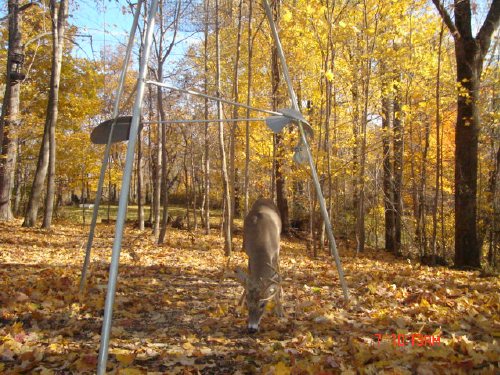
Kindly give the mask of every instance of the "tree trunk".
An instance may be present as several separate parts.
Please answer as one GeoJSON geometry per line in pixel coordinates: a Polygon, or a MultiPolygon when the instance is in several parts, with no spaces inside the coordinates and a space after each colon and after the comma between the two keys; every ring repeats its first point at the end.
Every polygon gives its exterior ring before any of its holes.
{"type": "Polygon", "coordinates": [[[401,255],[401,245],[402,241],[401,237],[403,209],[402,194],[403,168],[404,145],[403,140],[403,127],[400,89],[396,85],[395,89],[393,129],[394,129],[393,147],[394,157],[393,167],[394,179],[394,189],[393,193],[394,199],[394,213],[395,217],[394,234],[394,253],[397,255],[401,255]]]}
{"type": "MultiPolygon", "coordinates": [[[[283,161],[284,157],[283,140],[283,134],[275,134],[274,141],[274,148],[275,152],[274,163],[274,171],[276,191],[276,199],[277,205],[282,221],[282,234],[286,236],[290,234],[289,213],[286,189],[286,185],[285,176],[283,172],[283,161]]],[[[277,47],[273,45],[272,50],[271,62],[272,96],[272,106],[273,110],[279,109],[282,105],[282,101],[279,94],[280,76],[278,54],[277,47]]],[[[273,17],[277,28],[279,28],[280,8],[280,1],[275,1],[272,5],[273,17]]]]}
{"type": "MultiPolygon", "coordinates": [[[[204,205],[204,214],[205,234],[210,234],[210,151],[209,125],[208,121],[205,125],[204,138],[204,199],[203,197],[204,205]]],[[[208,76],[209,72],[208,67],[208,34],[209,10],[210,0],[205,0],[204,5],[205,19],[204,24],[204,91],[207,96],[208,94],[208,76]]],[[[208,99],[205,97],[204,104],[204,116],[205,120],[208,120],[209,114],[208,99]]]]}
{"type": "MultiPolygon", "coordinates": [[[[47,170],[50,162],[52,170],[48,173],[54,174],[55,169],[55,137],[51,143],[51,139],[55,136],[55,126],[57,121],[59,85],[62,54],[62,45],[64,38],[64,27],[67,16],[67,0],[61,0],[59,11],[59,16],[56,12],[55,7],[55,1],[51,2],[52,15],[53,19],[53,56],[49,96],[45,126],[36,169],[27,210],[23,224],[24,227],[33,227],[36,223],[38,211],[44,183],[47,174],[47,170]],[[59,42],[57,32],[62,32],[61,39],[59,42]],[[52,162],[48,161],[52,154],[52,162]]],[[[47,192],[52,198],[47,198],[46,203],[46,209],[52,211],[52,205],[47,207],[53,201],[53,186],[47,186],[52,190],[47,192]]],[[[44,227],[50,226],[51,215],[50,211],[50,216],[44,215],[44,227]]]]}
{"type": "Polygon", "coordinates": [[[455,19],[454,23],[446,10],[439,0],[433,0],[441,16],[455,39],[455,52],[457,68],[457,81],[460,87],[457,99],[457,115],[455,139],[455,266],[460,268],[469,267],[478,268],[481,264],[481,250],[477,234],[477,179],[478,157],[478,136],[480,125],[480,119],[478,106],[480,82],[484,59],[491,43],[491,36],[498,26],[500,19],[500,0],[493,0],[485,20],[476,37],[472,36],[472,21],[470,0],[454,0],[454,11],[455,19]]]}
{"type": "Polygon", "coordinates": [[[161,170],[161,133],[161,124],[157,122],[156,131],[156,143],[153,147],[153,158],[153,196],[152,203],[153,236],[156,240],[159,238],[160,228],[160,217],[161,195],[161,183],[162,179],[161,170]]]}
{"type": "Polygon", "coordinates": [[[198,226],[197,213],[197,188],[196,190],[197,184],[197,178],[194,159],[195,159],[195,153],[194,144],[193,133],[191,133],[190,140],[190,161],[191,183],[191,195],[193,215],[193,230],[196,231],[198,226]]]}
{"type": "Polygon", "coordinates": [[[491,199],[493,208],[493,214],[491,219],[490,228],[490,237],[488,253],[487,259],[490,266],[494,268],[497,264],[497,258],[499,250],[499,239],[500,231],[498,227],[498,218],[500,217],[499,202],[499,194],[500,188],[499,184],[500,178],[500,147],[498,147],[496,154],[496,158],[490,181],[490,190],[492,195],[491,199]]]}
{"type": "Polygon", "coordinates": [[[19,0],[8,0],[9,26],[8,53],[5,86],[5,91],[0,122],[0,220],[8,221],[13,219],[11,204],[12,189],[14,184],[14,173],[16,165],[17,153],[17,133],[20,98],[19,100],[21,80],[11,79],[11,73],[13,70],[13,54],[22,54],[21,37],[18,22],[19,0]]]}
{"type": "MultiPolygon", "coordinates": [[[[19,215],[20,211],[21,202],[23,199],[25,187],[24,184],[24,172],[25,168],[22,166],[20,158],[17,158],[17,162],[15,180],[14,206],[13,209],[15,215],[19,215]]],[[[18,141],[18,147],[17,151],[18,155],[21,155],[21,146],[18,141]]]]}
{"type": "MultiPolygon", "coordinates": [[[[224,222],[223,225],[224,245],[225,255],[230,257],[232,250],[232,236],[230,224],[232,215],[231,208],[231,199],[230,194],[226,155],[224,144],[224,125],[222,121],[219,121],[219,144],[221,160],[221,169],[223,188],[223,197],[225,208],[224,222]]],[[[221,90],[220,77],[221,73],[220,58],[220,45],[219,4],[219,0],[215,0],[215,10],[216,14],[215,18],[216,38],[216,83],[217,97],[221,97],[221,90]]],[[[222,119],[222,103],[217,100],[217,118],[222,119]]]]}
{"type": "MultiPolygon", "coordinates": [[[[230,126],[230,138],[229,161],[230,190],[231,200],[231,213],[232,211],[230,226],[232,233],[234,229],[234,218],[239,210],[236,209],[238,199],[235,195],[239,192],[236,186],[237,179],[236,175],[238,171],[235,167],[236,151],[236,131],[238,126],[238,122],[233,122],[230,126]]],[[[242,18],[242,5],[243,1],[239,0],[238,9],[238,18],[237,35],[235,57],[233,75],[233,102],[239,102],[239,86],[238,82],[239,74],[240,50],[241,42],[242,18]]],[[[234,119],[238,118],[238,107],[234,105],[232,115],[234,119]]]]}
{"type": "Polygon", "coordinates": [[[480,118],[478,105],[479,93],[479,77],[481,72],[478,51],[474,40],[463,40],[462,38],[456,41],[455,48],[457,63],[457,80],[468,93],[467,97],[459,95],[457,99],[457,115],[455,139],[455,249],[455,265],[459,267],[480,267],[481,251],[477,236],[477,181],[478,159],[478,138],[480,118]]]}
{"type": "Polygon", "coordinates": [[[61,0],[57,10],[56,0],[51,0],[52,25],[53,43],[52,67],[51,78],[51,85],[50,89],[53,94],[49,96],[48,112],[51,113],[51,119],[46,126],[49,133],[49,155],[48,170],[47,189],[45,199],[45,209],[42,227],[46,229],[50,229],[53,213],[55,190],[56,149],[56,142],[55,131],[58,115],[59,93],[59,85],[60,81],[66,24],[66,20],[68,16],[68,0],[61,0]]]}
{"type": "Polygon", "coordinates": [[[385,220],[385,249],[390,252],[394,252],[395,248],[395,211],[393,185],[393,172],[391,160],[391,152],[390,148],[391,138],[390,134],[392,126],[393,115],[392,110],[392,101],[389,94],[383,95],[382,104],[383,117],[382,120],[382,129],[383,133],[382,137],[383,147],[383,186],[384,198],[385,220]]]}
{"type": "MultiPolygon", "coordinates": [[[[162,208],[162,216],[160,230],[158,238],[158,244],[164,243],[164,241],[167,229],[168,213],[168,184],[167,161],[167,131],[166,116],[163,101],[163,93],[161,87],[158,87],[157,96],[157,104],[160,117],[161,135],[161,196],[160,200],[162,208]]],[[[161,82],[163,74],[163,69],[162,64],[159,64],[158,71],[158,76],[161,82]]]]}
{"type": "Polygon", "coordinates": [[[142,156],[142,139],[141,141],[142,130],[143,129],[139,128],[138,135],[138,139],[137,162],[137,194],[138,216],[138,222],[139,230],[142,231],[144,230],[144,218],[143,195],[143,179],[142,156]]]}
{"type": "MultiPolygon", "coordinates": [[[[437,215],[438,209],[439,193],[441,158],[441,139],[440,135],[441,129],[441,116],[440,111],[441,99],[440,92],[441,87],[440,83],[442,56],[442,45],[444,28],[442,23],[439,38],[438,54],[437,58],[436,87],[435,93],[436,97],[436,111],[435,115],[436,129],[436,162],[435,185],[435,189],[432,210],[432,231],[431,240],[432,264],[436,265],[437,249],[437,226],[438,220],[437,215]]],[[[440,215],[443,215],[442,211],[440,215]]]]}
{"type": "Polygon", "coordinates": [[[351,92],[353,104],[353,116],[352,127],[354,142],[352,150],[353,158],[352,157],[353,163],[352,171],[353,177],[353,211],[356,222],[355,229],[356,245],[356,249],[359,249],[361,240],[357,220],[360,207],[360,199],[358,175],[359,175],[359,149],[360,145],[359,126],[360,117],[359,114],[359,89],[357,79],[352,83],[351,92]]]}
{"type": "MultiPolygon", "coordinates": [[[[247,106],[251,106],[252,70],[253,46],[252,29],[253,1],[249,1],[248,20],[248,27],[247,34],[248,32],[247,47],[248,51],[247,70],[247,106]]],[[[246,216],[249,210],[249,188],[250,170],[249,172],[250,164],[250,122],[246,120],[245,131],[245,161],[244,184],[244,216],[246,216]]],[[[248,108],[246,112],[246,117],[250,119],[250,111],[248,108]]]]}

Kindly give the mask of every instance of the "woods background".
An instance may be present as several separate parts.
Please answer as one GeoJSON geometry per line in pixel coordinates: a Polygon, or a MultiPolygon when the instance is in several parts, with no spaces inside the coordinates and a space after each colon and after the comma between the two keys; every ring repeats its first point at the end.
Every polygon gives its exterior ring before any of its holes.
{"type": "MultiPolygon", "coordinates": [[[[273,2],[273,10],[301,107],[316,133],[311,145],[336,236],[352,241],[360,253],[366,247],[381,248],[430,263],[443,263],[474,267],[497,264],[499,244],[500,199],[499,194],[500,137],[498,96],[500,84],[498,38],[499,3],[460,1],[452,5],[417,0],[309,1],[273,2]]],[[[110,119],[125,47],[108,46],[100,52],[101,59],[76,57],[78,27],[71,24],[71,13],[78,5],[62,0],[27,2],[8,0],[1,30],[2,106],[0,176],[0,219],[24,218],[24,226],[39,225],[38,213],[44,213],[43,227],[50,228],[53,219],[65,219],[65,205],[93,202],[104,148],[90,143],[90,132],[98,123],[110,119]]],[[[328,247],[308,170],[291,161],[298,134],[292,129],[274,137],[263,122],[227,122],[222,129],[215,123],[158,125],[154,121],[254,117],[253,113],[148,87],[142,112],[145,123],[140,134],[130,203],[138,206],[136,221],[140,228],[151,227],[158,243],[167,236],[168,206],[185,206],[185,224],[190,231],[219,230],[220,223],[210,219],[210,209],[224,210],[226,227],[234,229],[233,219],[243,217],[251,201],[261,195],[274,197],[282,214],[285,235],[307,236],[312,254],[328,247]],[[227,159],[227,172],[222,171],[227,159]]],[[[264,108],[278,109],[290,106],[264,12],[259,2],[222,0],[180,1],[161,2],[149,72],[152,79],[264,108]],[[193,40],[180,58],[175,45],[188,34],[193,40]]],[[[118,199],[126,145],[114,144],[103,199],[114,206],[118,199]]],[[[136,52],[127,77],[121,115],[130,114],[138,65],[136,52]]],[[[231,251],[230,238],[226,236],[226,252],[231,251]]]]}

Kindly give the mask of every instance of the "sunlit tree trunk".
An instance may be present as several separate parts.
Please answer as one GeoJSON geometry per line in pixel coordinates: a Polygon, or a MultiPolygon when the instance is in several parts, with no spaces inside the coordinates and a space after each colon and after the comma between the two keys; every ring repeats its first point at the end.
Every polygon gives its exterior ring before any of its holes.
{"type": "Polygon", "coordinates": [[[191,191],[191,196],[193,216],[193,230],[196,231],[198,226],[197,211],[197,176],[195,166],[195,152],[193,135],[191,132],[190,141],[190,157],[191,191]]]}
{"type": "MultiPolygon", "coordinates": [[[[444,28],[442,23],[439,37],[439,41],[437,61],[436,84],[435,96],[436,104],[435,123],[436,121],[436,161],[435,184],[435,189],[432,210],[432,230],[431,241],[432,263],[434,265],[436,264],[437,250],[437,231],[438,219],[437,215],[438,211],[440,177],[441,171],[441,139],[440,135],[441,129],[441,116],[440,112],[441,98],[440,91],[441,93],[441,74],[442,52],[442,45],[444,28]]],[[[442,211],[440,215],[443,215],[442,211]]]]}
{"type": "MultiPolygon", "coordinates": [[[[248,14],[247,43],[248,54],[247,67],[247,105],[250,106],[251,102],[252,76],[253,41],[252,34],[253,1],[249,1],[249,6],[248,14]]],[[[246,216],[249,210],[249,200],[250,158],[250,122],[246,120],[245,129],[245,161],[244,184],[244,215],[246,216]]],[[[248,108],[246,112],[246,117],[249,118],[251,113],[248,108]]]]}
{"type": "Polygon", "coordinates": [[[187,135],[185,129],[183,129],[182,133],[184,141],[183,163],[184,181],[185,190],[186,206],[186,214],[187,230],[190,231],[191,229],[191,217],[190,213],[191,203],[191,190],[189,184],[189,176],[187,160],[188,156],[186,155],[190,152],[189,147],[189,143],[187,135]]]}
{"type": "MultiPolygon", "coordinates": [[[[181,15],[181,0],[177,0],[174,10],[173,19],[171,24],[165,26],[165,12],[164,7],[166,3],[162,0],[160,0],[158,12],[159,19],[158,26],[158,37],[155,44],[155,50],[157,63],[156,72],[157,79],[161,82],[163,79],[165,63],[175,44],[177,34],[181,15]],[[168,31],[173,33],[170,43],[166,46],[163,44],[168,31]]],[[[161,245],[164,241],[167,229],[168,217],[168,188],[169,190],[167,163],[168,162],[167,151],[167,126],[166,122],[167,118],[165,111],[164,97],[161,87],[158,87],[157,96],[157,104],[160,122],[161,136],[161,183],[160,185],[161,191],[159,200],[163,208],[160,229],[157,242],[161,245]]]]}
{"type": "Polygon", "coordinates": [[[137,164],[137,194],[138,216],[138,222],[139,230],[142,231],[144,230],[144,218],[143,195],[143,179],[142,156],[142,141],[141,137],[142,133],[142,129],[139,129],[138,137],[137,164]]]}
{"type": "Polygon", "coordinates": [[[49,99],[48,112],[52,113],[51,120],[48,125],[49,139],[49,157],[48,170],[47,189],[45,199],[45,206],[44,217],[42,227],[48,229],[50,228],[52,220],[54,204],[55,190],[56,151],[56,140],[55,131],[58,115],[59,93],[59,86],[62,62],[66,24],[66,20],[68,16],[68,0],[60,0],[58,10],[56,0],[51,0],[51,7],[53,29],[53,64],[51,77],[54,76],[51,80],[51,88],[54,92],[52,102],[49,99]]]}
{"type": "MultiPolygon", "coordinates": [[[[204,202],[204,214],[205,234],[210,234],[210,151],[209,125],[208,121],[205,125],[204,134],[204,196],[203,200],[204,202]]],[[[205,18],[204,23],[204,88],[205,94],[208,94],[208,73],[209,75],[208,66],[208,38],[209,10],[210,0],[204,0],[204,13],[205,18]]],[[[209,114],[208,99],[205,97],[204,104],[204,116],[205,120],[208,120],[209,114]]]]}
{"type": "Polygon", "coordinates": [[[54,197],[55,159],[55,127],[57,122],[59,94],[59,86],[64,42],[65,24],[68,14],[68,4],[67,0],[61,0],[58,8],[55,0],[52,0],[50,4],[52,20],[52,63],[50,84],[45,127],[36,170],[23,226],[27,227],[31,227],[36,224],[37,216],[44,182],[49,168],[49,175],[45,205],[45,212],[43,226],[45,228],[49,228],[51,223],[54,197]]]}
{"type": "MultiPolygon", "coordinates": [[[[283,147],[283,134],[276,134],[274,138],[275,142],[274,143],[275,154],[274,161],[274,167],[276,194],[277,207],[280,213],[282,224],[282,235],[288,235],[290,231],[288,202],[287,198],[285,177],[283,169],[283,158],[284,154],[283,147]]],[[[278,52],[276,46],[273,46],[271,60],[272,98],[273,103],[272,104],[273,110],[280,109],[282,105],[279,94],[280,76],[278,52]]],[[[277,27],[279,28],[280,8],[281,1],[275,1],[272,5],[273,17],[277,27]]]]}
{"type": "MultiPolygon", "coordinates": [[[[163,99],[163,95],[161,87],[158,87],[157,96],[157,103],[160,121],[159,126],[161,130],[161,143],[159,147],[161,148],[161,185],[160,201],[162,208],[162,215],[160,229],[158,239],[158,244],[164,243],[164,241],[167,229],[168,213],[168,190],[167,188],[168,184],[167,161],[167,131],[166,116],[163,99]]],[[[158,71],[158,75],[160,81],[162,80],[163,72],[163,64],[159,64],[158,71]]]]}
{"type": "MultiPolygon", "coordinates": [[[[359,177],[359,163],[360,141],[360,134],[359,93],[359,86],[356,78],[355,77],[351,87],[352,103],[352,127],[354,142],[352,149],[353,161],[352,165],[353,183],[352,200],[353,198],[353,211],[355,219],[356,250],[360,248],[361,238],[359,231],[359,226],[357,221],[359,213],[360,207],[359,177]]],[[[357,63],[357,58],[352,59],[357,63]]]]}
{"type": "Polygon", "coordinates": [[[391,136],[393,117],[393,112],[392,110],[393,104],[390,93],[384,92],[382,99],[382,140],[383,144],[382,148],[383,152],[383,190],[384,194],[385,228],[385,249],[390,252],[394,252],[395,240],[395,211],[393,185],[393,170],[391,160],[391,136]]]}
{"type": "Polygon", "coordinates": [[[403,137],[403,115],[401,105],[401,95],[399,85],[395,85],[395,94],[393,108],[393,128],[394,132],[393,137],[393,150],[394,154],[393,161],[394,187],[393,193],[394,201],[394,212],[395,218],[394,223],[394,253],[401,256],[402,230],[403,204],[402,197],[403,169],[404,146],[403,137]]]}
{"type": "MultiPolygon", "coordinates": [[[[219,143],[221,159],[221,169],[223,188],[223,198],[225,209],[223,228],[224,244],[225,255],[227,256],[231,255],[232,249],[232,237],[230,225],[232,212],[231,211],[231,204],[228,173],[226,155],[224,144],[224,125],[222,121],[219,121],[219,143]]],[[[219,0],[215,0],[215,21],[216,47],[215,45],[216,53],[216,84],[217,96],[221,98],[221,88],[220,77],[221,73],[220,56],[220,45],[219,4],[219,0]]],[[[217,100],[217,118],[222,119],[222,103],[217,100]]]]}
{"type": "MultiPolygon", "coordinates": [[[[161,186],[161,148],[160,144],[161,140],[161,129],[160,124],[156,124],[155,128],[151,129],[154,125],[150,125],[150,142],[152,178],[152,182],[153,188],[151,206],[151,221],[153,230],[153,238],[158,239],[160,228],[160,208],[161,186]],[[156,144],[152,139],[156,139],[156,144]]],[[[152,110],[154,98],[152,85],[149,85],[150,113],[150,120],[153,120],[153,110],[152,110]]]]}
{"type": "MultiPolygon", "coordinates": [[[[237,185],[237,175],[238,171],[235,167],[236,155],[236,131],[238,126],[238,122],[233,122],[230,126],[230,136],[229,169],[230,183],[231,205],[231,210],[232,214],[230,220],[230,227],[232,232],[234,229],[234,217],[239,214],[239,197],[237,197],[238,190],[237,185]]],[[[233,99],[235,102],[239,102],[239,83],[238,85],[241,42],[242,20],[242,5],[243,1],[239,0],[238,9],[238,16],[237,37],[235,51],[234,71],[233,80],[233,99]]],[[[238,118],[238,107],[234,105],[232,114],[233,118],[238,118]]]]}

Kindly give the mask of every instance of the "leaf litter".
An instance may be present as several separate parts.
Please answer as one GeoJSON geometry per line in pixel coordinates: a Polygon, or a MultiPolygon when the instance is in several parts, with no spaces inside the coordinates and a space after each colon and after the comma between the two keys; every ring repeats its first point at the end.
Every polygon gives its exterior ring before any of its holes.
{"type": "MultiPolygon", "coordinates": [[[[382,251],[368,250],[357,258],[347,244],[340,243],[342,260],[351,295],[351,302],[345,306],[333,260],[325,254],[314,260],[307,256],[305,242],[286,239],[282,240],[281,261],[286,318],[278,318],[270,314],[264,316],[259,334],[248,335],[245,330],[245,309],[238,305],[243,289],[236,281],[224,277],[223,241],[216,235],[193,234],[169,228],[167,245],[156,246],[150,235],[127,227],[122,253],[114,312],[108,371],[113,374],[356,374],[460,374],[465,373],[494,374],[499,372],[500,344],[499,277],[481,277],[479,273],[429,267],[394,257],[382,251]]],[[[80,297],[78,290],[86,233],[81,226],[64,224],[51,231],[23,227],[17,222],[0,225],[0,373],[11,374],[28,373],[47,374],[95,373],[108,271],[114,227],[102,225],[98,227],[86,291],[80,297]]],[[[244,252],[236,251],[230,260],[231,267],[247,264],[244,252]]],[[[241,250],[241,237],[236,237],[235,248],[241,250]]]]}

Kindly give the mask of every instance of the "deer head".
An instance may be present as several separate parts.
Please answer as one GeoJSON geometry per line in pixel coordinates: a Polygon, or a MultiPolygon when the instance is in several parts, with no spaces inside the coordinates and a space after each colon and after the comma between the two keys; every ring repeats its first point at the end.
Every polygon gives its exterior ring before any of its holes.
{"type": "Polygon", "coordinates": [[[281,288],[281,279],[276,270],[273,276],[265,280],[261,278],[255,280],[242,269],[238,268],[236,271],[237,278],[244,287],[246,296],[246,302],[248,310],[248,316],[247,327],[249,333],[254,333],[258,331],[260,322],[265,311],[268,302],[279,297],[279,295],[281,288]]]}

